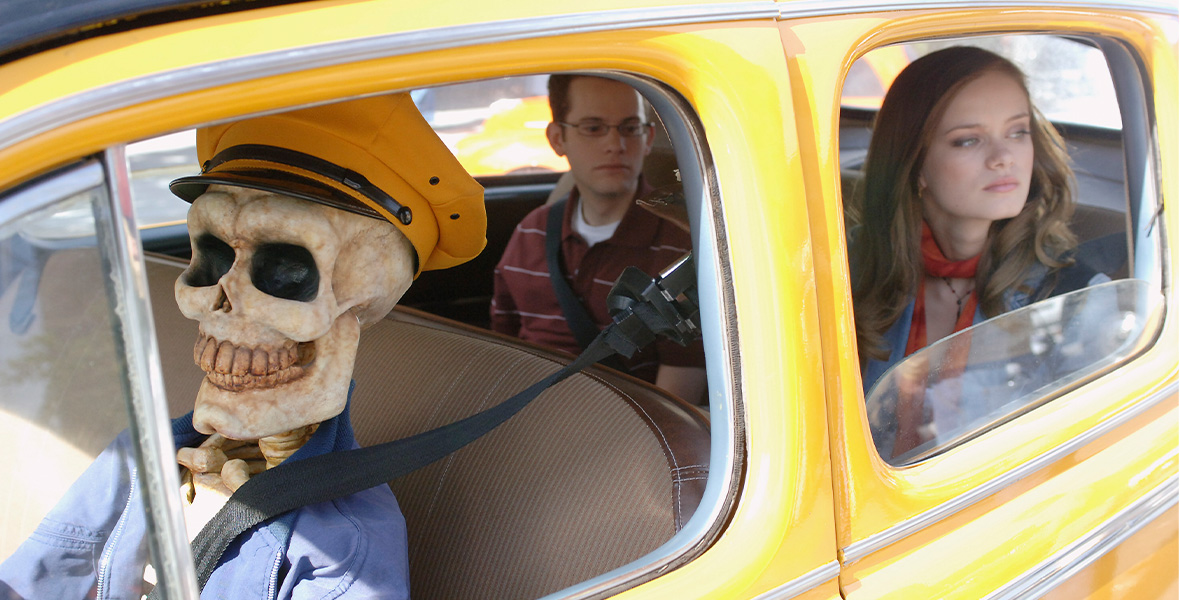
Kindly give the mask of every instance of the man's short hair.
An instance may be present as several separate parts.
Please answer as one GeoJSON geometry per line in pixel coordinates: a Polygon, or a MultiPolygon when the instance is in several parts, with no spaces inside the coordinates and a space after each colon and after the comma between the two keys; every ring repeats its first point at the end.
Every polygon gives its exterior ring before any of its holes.
{"type": "Polygon", "coordinates": [[[554,122],[564,122],[568,115],[570,108],[569,90],[571,82],[575,76],[566,74],[554,74],[549,77],[548,84],[549,103],[550,105],[552,116],[554,122]]]}
{"type": "MultiPolygon", "coordinates": [[[[569,92],[572,81],[579,77],[598,77],[593,75],[563,74],[553,74],[549,76],[548,84],[549,102],[554,122],[566,122],[571,106],[569,92]]],[[[648,113],[646,100],[641,98],[642,113],[640,118],[645,118],[648,113]]]]}

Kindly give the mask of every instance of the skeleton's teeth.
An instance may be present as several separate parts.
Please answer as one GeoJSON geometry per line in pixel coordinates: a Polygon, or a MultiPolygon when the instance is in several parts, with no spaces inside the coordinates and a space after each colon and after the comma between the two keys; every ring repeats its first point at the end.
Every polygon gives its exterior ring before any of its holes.
{"type": "Polygon", "coordinates": [[[235,377],[239,377],[248,374],[252,360],[252,353],[249,349],[240,347],[235,350],[232,366],[232,373],[235,377]]]}
{"type": "Polygon", "coordinates": [[[255,349],[253,353],[251,365],[251,374],[256,375],[266,375],[268,371],[268,352],[262,349],[255,349]]]}
{"type": "Polygon", "coordinates": [[[215,366],[214,370],[218,373],[227,374],[231,372],[235,350],[233,344],[227,341],[223,341],[218,348],[215,366]]]}
{"type": "Polygon", "coordinates": [[[289,342],[284,347],[272,349],[239,347],[228,341],[219,341],[202,333],[194,347],[194,360],[207,374],[207,379],[218,387],[233,391],[273,387],[299,378],[306,372],[305,367],[315,356],[314,343],[309,342],[300,344],[289,342]]]}
{"type": "Polygon", "coordinates": [[[216,341],[212,338],[208,338],[207,342],[203,350],[198,364],[205,372],[212,372],[214,369],[215,360],[218,348],[216,341]]]}

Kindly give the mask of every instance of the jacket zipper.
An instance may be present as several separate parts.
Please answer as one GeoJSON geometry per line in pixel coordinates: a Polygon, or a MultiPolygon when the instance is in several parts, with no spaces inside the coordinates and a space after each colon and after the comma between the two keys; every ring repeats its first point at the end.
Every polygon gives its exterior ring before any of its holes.
{"type": "Polygon", "coordinates": [[[112,557],[123,533],[130,508],[137,489],[137,469],[132,469],[131,473],[129,490],[122,513],[111,536],[107,542],[100,560],[96,588],[96,598],[101,600],[108,598],[107,587],[109,583],[112,557]]]}
{"type": "Polygon", "coordinates": [[[269,600],[274,600],[277,596],[277,587],[278,579],[284,552],[280,551],[276,553],[270,574],[270,577],[268,585],[268,590],[266,598],[269,600]]]}

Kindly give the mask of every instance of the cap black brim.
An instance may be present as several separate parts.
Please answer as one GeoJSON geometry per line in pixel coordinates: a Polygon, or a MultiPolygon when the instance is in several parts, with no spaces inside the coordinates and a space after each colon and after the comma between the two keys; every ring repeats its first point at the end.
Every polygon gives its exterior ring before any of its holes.
{"type": "Polygon", "coordinates": [[[209,185],[219,184],[260,190],[295,197],[370,217],[385,220],[377,211],[343,191],[313,179],[300,176],[283,171],[263,169],[251,169],[247,171],[226,170],[178,178],[169,184],[170,192],[190,203],[206,192],[209,185]]]}

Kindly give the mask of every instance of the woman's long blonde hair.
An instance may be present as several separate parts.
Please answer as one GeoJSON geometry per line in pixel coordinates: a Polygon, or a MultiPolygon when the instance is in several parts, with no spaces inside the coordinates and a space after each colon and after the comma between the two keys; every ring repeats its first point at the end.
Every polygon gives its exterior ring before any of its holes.
{"type": "MultiPolygon", "coordinates": [[[[864,184],[850,209],[850,221],[855,225],[850,248],[854,313],[861,360],[889,358],[883,335],[895,323],[915,293],[924,269],[920,248],[922,209],[918,180],[935,129],[951,100],[966,84],[993,70],[1009,75],[1020,84],[1028,98],[1027,82],[1019,68],[1004,58],[981,48],[957,46],[934,52],[913,62],[893,81],[876,119],[864,169],[864,184]]],[[[1068,265],[1067,255],[1078,244],[1068,224],[1074,210],[1073,175],[1061,136],[1030,103],[1034,161],[1028,199],[1019,215],[992,223],[987,244],[977,270],[975,285],[983,315],[991,317],[1004,311],[1004,293],[1023,285],[1034,262],[1053,270],[1068,265]]]]}

